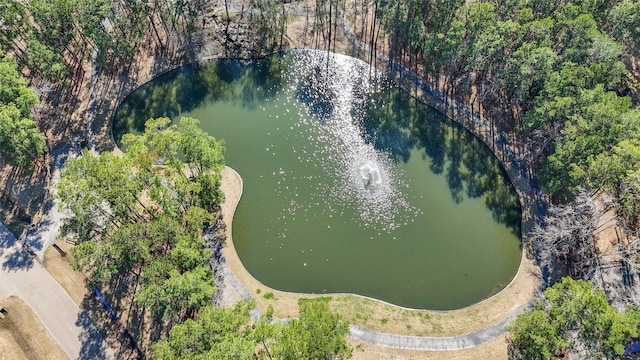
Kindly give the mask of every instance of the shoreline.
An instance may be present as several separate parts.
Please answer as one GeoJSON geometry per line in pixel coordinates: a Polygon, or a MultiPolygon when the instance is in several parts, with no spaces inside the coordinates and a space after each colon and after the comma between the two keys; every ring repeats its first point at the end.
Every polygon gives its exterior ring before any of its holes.
{"type": "Polygon", "coordinates": [[[227,166],[222,172],[221,189],[225,195],[225,199],[221,206],[223,220],[226,226],[226,240],[223,248],[223,252],[228,266],[234,276],[256,302],[258,308],[264,311],[271,305],[274,309],[274,318],[297,317],[297,303],[299,298],[331,297],[332,308],[343,315],[344,320],[354,325],[361,326],[371,330],[400,335],[441,337],[467,335],[496,324],[527,306],[537,290],[537,279],[532,275],[535,265],[526,255],[526,250],[522,250],[520,264],[516,273],[509,284],[495,294],[476,303],[460,309],[444,310],[411,309],[392,304],[376,299],[355,294],[336,293],[326,294],[296,293],[282,291],[268,287],[251,275],[242,263],[235,249],[232,236],[233,216],[242,196],[243,184],[241,176],[233,169],[227,166]],[[382,316],[388,320],[374,326],[366,321],[358,321],[344,316],[345,304],[347,309],[356,307],[365,312],[369,311],[377,313],[400,312],[406,313],[402,320],[408,320],[407,316],[418,318],[421,323],[426,316],[434,321],[451,322],[452,319],[457,318],[448,328],[440,331],[429,330],[427,326],[421,328],[414,326],[408,327],[403,324],[393,324],[394,320],[389,318],[388,314],[382,316]],[[258,294],[273,293],[273,299],[268,299],[258,294]],[[365,309],[361,308],[364,303],[365,309]]]}
{"type": "MultiPolygon", "coordinates": [[[[537,268],[525,254],[524,245],[518,270],[508,285],[488,298],[462,309],[443,311],[437,311],[406,309],[374,299],[353,295],[337,294],[323,295],[286,293],[270,289],[252,277],[244,267],[235,250],[232,237],[233,215],[242,196],[242,177],[229,167],[226,176],[237,177],[237,184],[232,182],[222,189],[227,197],[221,207],[228,209],[222,220],[227,224],[228,242],[224,244],[223,252],[232,270],[231,275],[246,287],[246,276],[255,282],[249,282],[248,293],[264,309],[275,302],[257,294],[255,289],[261,289],[265,292],[273,291],[278,301],[283,301],[294,310],[277,310],[297,312],[297,297],[333,296],[333,310],[341,306],[350,307],[365,312],[383,308],[383,315],[373,315],[370,320],[355,322],[367,328],[383,331],[387,328],[382,322],[390,317],[389,324],[397,321],[400,330],[393,333],[418,336],[427,332],[443,337],[447,334],[470,334],[476,329],[486,328],[487,324],[494,324],[495,313],[484,309],[491,307],[503,312],[505,308],[495,301],[500,297],[513,297],[515,304],[520,304],[522,294],[529,290],[516,280],[526,277],[534,278],[531,271],[537,268]],[[441,317],[459,317],[464,324],[475,322],[475,326],[462,326],[440,329],[434,324],[430,330],[421,330],[415,324],[422,324],[426,315],[435,323],[441,317]],[[413,318],[406,321],[402,318],[403,312],[409,312],[413,318]],[[410,329],[408,321],[414,321],[410,329]],[[230,261],[235,256],[236,260],[230,261]]],[[[137,88],[164,72],[172,70],[190,61],[176,57],[169,58],[146,51],[139,51],[131,67],[124,72],[110,73],[98,70],[94,76],[87,76],[81,84],[79,102],[67,111],[70,124],[75,124],[72,132],[68,123],[62,125],[63,132],[48,130],[55,135],[51,141],[53,147],[74,143],[79,145],[80,139],[64,140],[69,132],[90,141],[90,146],[100,151],[117,149],[111,134],[111,123],[113,114],[122,101],[137,88]],[[91,121],[87,123],[84,117],[91,113],[91,121]],[[78,123],[84,128],[78,130],[78,123]]],[[[354,349],[354,360],[363,358],[363,352],[372,355],[367,360],[373,359],[374,355],[386,358],[454,359],[476,359],[478,354],[484,354],[486,358],[506,357],[506,343],[498,338],[475,347],[470,351],[451,351],[448,358],[443,351],[433,352],[428,351],[404,353],[400,350],[385,348],[356,341],[359,350],[354,349]],[[490,353],[497,355],[486,357],[490,353]]],[[[348,40],[344,38],[338,40],[336,52],[364,60],[348,48],[348,40]]],[[[223,51],[209,51],[207,58],[223,58],[223,51]]],[[[304,37],[302,47],[313,47],[311,40],[304,37]]],[[[216,39],[207,39],[208,43],[213,43],[216,39]]],[[[291,25],[287,32],[296,30],[291,25]]],[[[464,126],[454,118],[454,122],[464,126]]],[[[494,156],[499,157],[492,149],[494,156]]],[[[480,138],[475,132],[470,132],[480,138]]]]}
{"type": "MultiPolygon", "coordinates": [[[[358,295],[332,294],[332,310],[341,312],[345,321],[376,331],[401,335],[420,336],[437,336],[442,337],[469,334],[497,323],[509,315],[521,309],[531,301],[538,289],[538,281],[534,274],[536,268],[523,246],[520,264],[516,273],[508,285],[490,297],[462,309],[442,311],[409,309],[358,295]],[[343,313],[351,311],[352,315],[360,313],[367,314],[365,319],[358,319],[358,315],[347,319],[343,313]]],[[[116,148],[111,135],[111,123],[114,112],[122,101],[137,88],[160,74],[174,69],[189,62],[184,60],[171,61],[153,54],[136,62],[136,66],[131,71],[135,76],[99,74],[97,82],[92,85],[98,87],[96,106],[100,110],[90,125],[93,144],[100,150],[112,150],[116,148]]],[[[242,180],[238,173],[230,169],[227,174],[237,176],[237,182],[229,184],[223,189],[226,198],[221,207],[226,207],[227,212],[223,219],[227,225],[227,241],[224,246],[223,251],[229,267],[231,277],[235,277],[257,304],[259,308],[265,309],[278,302],[274,317],[288,317],[297,316],[297,300],[302,297],[330,296],[326,294],[300,294],[288,293],[269,288],[255,279],[244,267],[233,247],[232,230],[233,215],[242,195],[242,180]],[[256,293],[259,288],[262,294],[272,292],[276,299],[270,300],[256,293]]],[[[343,36],[339,36],[336,52],[367,61],[350,44],[350,40],[343,36]]],[[[482,140],[484,138],[476,130],[445,111],[444,114],[482,140]]],[[[527,195],[518,190],[524,219],[527,195]]],[[[418,91],[410,88],[407,92],[412,96],[420,99],[418,91]]],[[[225,57],[221,53],[210,53],[208,59],[225,57]]],[[[504,161],[490,145],[491,152],[500,160],[504,161]]],[[[290,25],[289,30],[293,34],[297,29],[290,25]]],[[[304,47],[314,47],[304,43],[298,45],[304,47]]],[[[516,182],[511,178],[513,185],[519,190],[516,182]]],[[[225,278],[225,284],[229,283],[225,278]]]]}
{"type": "MultiPolygon", "coordinates": [[[[229,269],[230,276],[234,278],[247,289],[242,293],[235,291],[241,298],[252,297],[260,309],[266,310],[270,305],[274,306],[274,317],[284,318],[297,316],[298,299],[304,297],[332,296],[331,306],[333,310],[339,312],[347,322],[378,332],[412,336],[434,336],[441,337],[471,334],[495,324],[528,305],[534,297],[539,285],[535,273],[536,268],[523,246],[520,264],[516,273],[509,283],[494,295],[462,309],[441,311],[433,310],[407,309],[375,299],[349,294],[304,294],[288,293],[269,288],[257,280],[245,269],[233,247],[232,226],[233,215],[242,195],[242,179],[234,170],[227,170],[228,176],[235,174],[236,182],[227,184],[223,189],[226,199],[221,206],[227,209],[223,216],[223,220],[227,225],[227,241],[223,250],[229,269]],[[275,298],[271,300],[257,294],[258,289],[263,294],[273,293],[275,298]],[[363,318],[358,314],[366,314],[363,318]]],[[[119,88],[109,103],[111,110],[103,112],[101,119],[94,119],[93,127],[103,130],[92,133],[95,136],[99,134],[98,148],[109,150],[116,148],[109,130],[113,113],[122,100],[138,87],[157,76],[152,70],[145,75],[137,77],[135,81],[127,82],[129,86],[119,88]]],[[[527,200],[512,177],[511,181],[518,191],[523,213],[523,223],[527,200]]],[[[178,63],[164,68],[162,72],[170,71],[184,64],[178,63]]],[[[477,137],[482,137],[449,115],[457,123],[464,127],[477,137]]],[[[342,48],[338,53],[361,58],[342,48]]],[[[407,91],[412,96],[420,98],[414,91],[407,91]]],[[[489,148],[499,160],[503,160],[495,153],[493,148],[489,148]]],[[[225,285],[231,283],[225,279],[225,285]]]]}

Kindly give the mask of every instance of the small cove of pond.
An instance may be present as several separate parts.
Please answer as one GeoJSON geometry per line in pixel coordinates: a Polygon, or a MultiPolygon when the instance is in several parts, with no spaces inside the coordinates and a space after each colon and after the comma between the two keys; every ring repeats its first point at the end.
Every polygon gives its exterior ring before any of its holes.
{"type": "Polygon", "coordinates": [[[506,286],[514,276],[520,263],[520,206],[515,192],[494,155],[477,138],[433,109],[414,100],[357,59],[308,49],[275,54],[264,60],[246,65],[234,60],[218,60],[202,66],[185,66],[159,77],[137,89],[121,104],[114,119],[113,132],[117,142],[125,132],[140,132],[147,118],[190,116],[201,120],[201,128],[227,144],[226,162],[244,177],[245,190],[234,219],[233,236],[235,248],[248,272],[265,284],[279,290],[310,293],[356,293],[406,307],[439,310],[460,308],[482,300],[506,286]],[[379,167],[383,182],[378,187],[367,186],[357,170],[364,162],[379,167]]]}

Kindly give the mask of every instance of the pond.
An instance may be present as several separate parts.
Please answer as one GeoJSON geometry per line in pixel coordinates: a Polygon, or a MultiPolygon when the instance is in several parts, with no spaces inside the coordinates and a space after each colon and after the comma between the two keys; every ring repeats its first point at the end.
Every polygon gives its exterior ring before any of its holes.
{"type": "Polygon", "coordinates": [[[521,256],[520,229],[521,212],[518,197],[498,161],[482,142],[435,110],[413,99],[363,62],[349,57],[315,50],[297,50],[278,53],[258,62],[244,63],[233,60],[217,60],[201,66],[185,66],[154,79],[129,95],[117,110],[112,128],[117,143],[125,132],[142,132],[144,122],[151,117],[167,116],[177,121],[182,115],[200,119],[203,130],[226,143],[225,163],[237,170],[244,180],[244,192],[234,217],[233,242],[245,268],[263,284],[278,290],[307,293],[353,293],[412,308],[441,310],[461,308],[486,298],[504,288],[517,272],[521,256]]]}

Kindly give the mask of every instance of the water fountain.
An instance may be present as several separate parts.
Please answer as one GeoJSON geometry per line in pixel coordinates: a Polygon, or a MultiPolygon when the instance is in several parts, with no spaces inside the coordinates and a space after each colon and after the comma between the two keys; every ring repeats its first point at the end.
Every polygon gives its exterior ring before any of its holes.
{"type": "Polygon", "coordinates": [[[358,166],[358,171],[364,183],[365,188],[370,189],[374,189],[381,185],[383,180],[381,174],[379,166],[371,160],[367,160],[358,166]]]}
{"type": "Polygon", "coordinates": [[[310,293],[357,293],[407,307],[446,310],[466,306],[483,299],[509,283],[518,268],[521,253],[518,233],[501,219],[518,219],[517,198],[488,149],[434,110],[428,108],[380,80],[367,63],[325,51],[297,50],[277,54],[260,62],[244,65],[229,61],[182,68],[159,77],[130,95],[119,109],[114,121],[114,136],[117,140],[134,125],[141,131],[147,118],[161,116],[189,116],[200,119],[204,130],[226,143],[225,161],[242,175],[245,188],[233,221],[233,244],[245,268],[264,284],[280,290],[310,293]],[[220,78],[220,74],[229,74],[233,77],[220,78]]]}

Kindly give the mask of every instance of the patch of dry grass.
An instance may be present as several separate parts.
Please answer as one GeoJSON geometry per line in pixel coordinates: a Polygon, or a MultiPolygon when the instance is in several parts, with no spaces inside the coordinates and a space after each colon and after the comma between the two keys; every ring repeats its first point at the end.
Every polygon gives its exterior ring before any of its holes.
{"type": "Polygon", "coordinates": [[[20,359],[66,359],[68,358],[62,349],[29,306],[18,297],[12,296],[5,299],[0,299],[0,307],[8,309],[4,319],[0,319],[0,359],[9,359],[13,360],[20,359]]]}
{"type": "Polygon", "coordinates": [[[455,351],[416,351],[385,348],[364,343],[351,339],[347,343],[354,348],[352,360],[450,360],[483,360],[487,359],[496,360],[507,360],[507,344],[504,336],[470,349],[455,351]]]}
{"type": "Polygon", "coordinates": [[[7,360],[11,359],[16,360],[28,360],[29,358],[23,349],[24,348],[28,348],[28,345],[20,335],[13,321],[9,317],[4,319],[0,320],[0,359],[7,360]]]}
{"type": "Polygon", "coordinates": [[[45,253],[45,267],[82,309],[86,311],[94,324],[103,335],[106,341],[115,353],[118,359],[140,359],[151,358],[151,344],[167,333],[172,324],[166,323],[154,317],[149,310],[139,306],[135,300],[135,293],[139,285],[134,275],[128,274],[114,277],[111,281],[100,285],[100,291],[105,299],[110,305],[118,317],[118,323],[110,318],[92,291],[87,288],[85,275],[72,269],[69,262],[71,256],[69,252],[71,245],[63,240],[59,240],[55,243],[68,254],[64,256],[57,251],[51,248],[45,253]]]}
{"type": "Polygon", "coordinates": [[[67,242],[63,239],[59,239],[56,243],[67,255],[63,255],[51,247],[45,251],[45,259],[44,263],[46,270],[50,272],[53,276],[67,292],[76,304],[80,306],[84,298],[89,293],[86,283],[86,279],[83,274],[77,272],[72,269],[69,262],[71,258],[70,250],[72,246],[71,243],[67,242]]]}

